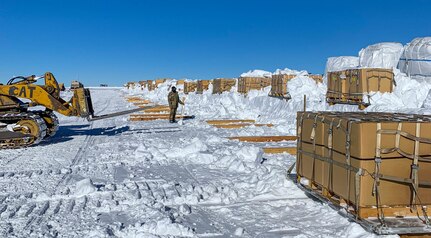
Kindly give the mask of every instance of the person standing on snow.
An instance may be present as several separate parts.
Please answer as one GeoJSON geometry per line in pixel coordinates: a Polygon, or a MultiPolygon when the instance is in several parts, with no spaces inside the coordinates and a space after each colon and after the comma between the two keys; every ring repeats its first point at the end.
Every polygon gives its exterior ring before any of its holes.
{"type": "Polygon", "coordinates": [[[183,103],[179,98],[179,96],[175,86],[174,85],[171,89],[171,93],[170,91],[168,95],[168,100],[170,111],[169,121],[170,123],[174,123],[176,122],[175,118],[177,109],[178,108],[178,104],[180,104],[184,105],[184,101],[183,103]]]}

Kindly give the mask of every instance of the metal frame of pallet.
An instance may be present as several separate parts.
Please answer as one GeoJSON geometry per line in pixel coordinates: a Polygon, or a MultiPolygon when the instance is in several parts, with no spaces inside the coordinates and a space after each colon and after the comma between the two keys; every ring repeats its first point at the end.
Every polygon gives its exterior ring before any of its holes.
{"type": "Polygon", "coordinates": [[[372,104],[368,103],[365,103],[361,100],[355,100],[339,98],[327,97],[326,100],[329,105],[342,104],[353,105],[357,105],[360,110],[363,110],[372,104]]]}

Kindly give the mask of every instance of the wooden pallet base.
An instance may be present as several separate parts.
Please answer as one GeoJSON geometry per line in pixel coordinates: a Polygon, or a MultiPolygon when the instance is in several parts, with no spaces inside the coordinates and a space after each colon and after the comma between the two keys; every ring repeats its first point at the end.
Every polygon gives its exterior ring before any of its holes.
{"type": "MultiPolygon", "coordinates": [[[[381,210],[385,217],[385,225],[382,225],[380,220],[377,217],[377,209],[374,207],[360,207],[358,212],[356,213],[353,205],[348,203],[343,199],[334,195],[326,189],[318,185],[313,183],[306,185],[300,183],[301,177],[297,176],[295,181],[299,187],[309,194],[326,204],[337,210],[344,209],[347,211],[344,215],[358,223],[365,228],[365,229],[380,235],[387,235],[392,234],[407,235],[404,237],[426,237],[431,235],[431,227],[427,227],[423,220],[418,218],[416,212],[411,212],[409,207],[383,207],[381,210]]],[[[421,217],[423,212],[418,212],[421,217]]]]}
{"type": "Polygon", "coordinates": [[[146,105],[151,103],[151,102],[147,100],[145,101],[138,101],[132,102],[135,106],[139,106],[146,105]]]}
{"type": "Polygon", "coordinates": [[[146,100],[140,97],[126,97],[126,99],[128,102],[139,101],[146,100]]]}
{"type": "Polygon", "coordinates": [[[252,126],[261,127],[265,126],[270,127],[274,126],[272,125],[274,124],[262,124],[244,123],[241,123],[237,124],[224,124],[212,125],[217,128],[230,129],[240,128],[252,126]]]}
{"type": "Polygon", "coordinates": [[[292,155],[296,155],[297,151],[297,148],[295,147],[264,147],[263,150],[264,153],[269,154],[278,154],[287,153],[292,155]]]}
{"type": "Polygon", "coordinates": [[[289,95],[282,95],[274,94],[270,94],[267,96],[272,97],[282,99],[287,101],[291,99],[291,96],[289,95]]]}
{"type": "Polygon", "coordinates": [[[219,125],[224,124],[241,123],[255,123],[255,120],[243,119],[228,119],[224,120],[207,120],[206,122],[211,125],[219,125]]]}
{"type": "MultiPolygon", "coordinates": [[[[155,107],[143,110],[143,112],[169,112],[170,110],[171,109],[167,106],[157,106],[155,107]]],[[[143,106],[139,106],[140,108],[147,107],[143,105],[141,105],[143,106]]]]}
{"type": "Polygon", "coordinates": [[[233,140],[237,140],[245,142],[276,142],[289,141],[293,141],[297,140],[297,137],[295,136],[241,136],[237,137],[229,137],[229,139],[233,140]]]}
{"type": "Polygon", "coordinates": [[[327,97],[327,99],[326,99],[329,105],[342,104],[353,105],[357,105],[360,110],[363,110],[370,105],[369,103],[365,103],[361,100],[363,99],[355,99],[341,98],[337,98],[327,97]]]}

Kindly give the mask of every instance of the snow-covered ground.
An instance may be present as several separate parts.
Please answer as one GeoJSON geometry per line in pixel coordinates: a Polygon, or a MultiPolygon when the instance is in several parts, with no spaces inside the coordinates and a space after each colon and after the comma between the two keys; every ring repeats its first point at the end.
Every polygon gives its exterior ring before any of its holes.
{"type": "MultiPolygon", "coordinates": [[[[253,91],[246,97],[233,92],[215,96],[206,91],[203,95],[189,94],[186,99],[185,113],[197,116],[192,120],[187,120],[182,124],[171,124],[164,120],[147,122],[131,122],[124,116],[89,123],[82,119],[60,116],[61,127],[54,137],[36,146],[22,149],[0,151],[0,237],[228,237],[232,236],[255,237],[375,237],[343,216],[343,211],[337,211],[309,197],[286,176],[286,171],[295,160],[295,156],[286,154],[276,155],[263,154],[260,148],[275,144],[255,144],[227,140],[228,136],[243,135],[296,135],[296,111],[303,108],[302,97],[307,94],[307,110],[358,110],[353,106],[328,106],[324,100],[326,88],[323,84],[317,85],[308,77],[299,77],[288,85],[293,98],[288,102],[267,96],[269,87],[262,91],[253,91]],[[229,130],[215,128],[206,124],[205,119],[231,118],[254,119],[259,122],[274,123],[274,127],[253,127],[229,130]]],[[[91,89],[96,114],[104,114],[135,107],[125,100],[125,96],[138,95],[157,103],[165,104],[169,81],[153,92],[110,88],[91,89]]],[[[401,93],[424,88],[411,108],[405,105],[402,95],[380,95],[374,106],[366,110],[391,110],[394,105],[408,111],[423,112],[417,105],[425,100],[429,88],[422,86],[405,87],[401,93]]],[[[296,145],[286,142],[281,145],[296,145]]]]}

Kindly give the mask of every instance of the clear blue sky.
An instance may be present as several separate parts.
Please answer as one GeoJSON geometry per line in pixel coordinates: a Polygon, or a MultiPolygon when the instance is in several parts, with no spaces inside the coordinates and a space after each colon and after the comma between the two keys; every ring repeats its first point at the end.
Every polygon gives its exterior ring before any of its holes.
{"type": "Polygon", "coordinates": [[[377,42],[390,41],[406,43],[419,36],[431,36],[431,2],[427,0],[396,1],[304,1],[253,1],[216,0],[210,1],[172,1],[166,0],[142,1],[78,0],[28,1],[0,0],[0,82],[4,83],[14,75],[41,74],[46,71],[52,71],[58,80],[67,84],[75,78],[90,86],[105,83],[112,85],[120,85],[126,82],[162,77],[210,79],[216,77],[237,77],[240,73],[253,69],[273,71],[277,68],[305,69],[313,73],[323,73],[327,56],[356,55],[361,48],[377,42]]]}

